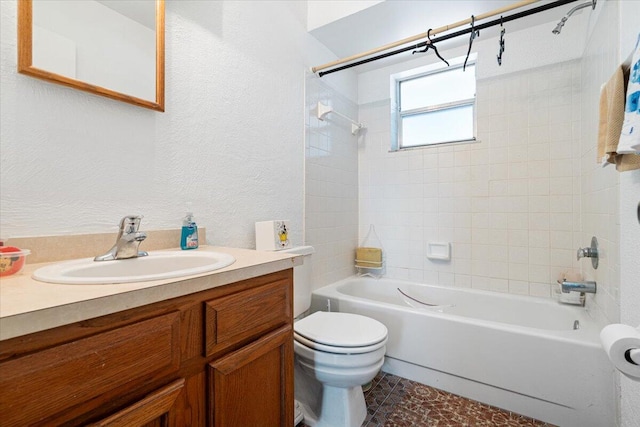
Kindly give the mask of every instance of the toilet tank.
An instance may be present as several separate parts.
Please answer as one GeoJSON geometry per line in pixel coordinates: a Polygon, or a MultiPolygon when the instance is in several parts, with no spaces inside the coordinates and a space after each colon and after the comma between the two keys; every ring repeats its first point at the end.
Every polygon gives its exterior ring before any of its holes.
{"type": "Polygon", "coordinates": [[[300,255],[303,255],[303,265],[294,267],[294,294],[293,298],[294,306],[294,318],[300,315],[310,308],[311,303],[312,283],[311,277],[312,269],[311,256],[315,251],[312,246],[299,246],[277,252],[300,255]]]}

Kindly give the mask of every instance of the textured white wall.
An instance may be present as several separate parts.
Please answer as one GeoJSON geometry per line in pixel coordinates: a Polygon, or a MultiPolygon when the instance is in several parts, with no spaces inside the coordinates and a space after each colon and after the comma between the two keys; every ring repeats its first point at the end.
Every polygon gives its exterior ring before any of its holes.
{"type": "MultiPolygon", "coordinates": [[[[583,121],[584,125],[583,192],[583,231],[586,239],[593,231],[603,241],[604,267],[592,272],[599,283],[599,291],[594,301],[602,307],[609,323],[624,323],[636,327],[640,324],[640,225],[637,216],[637,207],[640,202],[640,171],[618,173],[610,168],[602,169],[592,164],[595,153],[593,131],[597,126],[599,86],[608,79],[617,65],[626,59],[635,46],[640,29],[637,18],[640,14],[640,2],[630,0],[598,2],[597,12],[590,23],[590,35],[583,59],[583,121]]],[[[640,419],[640,384],[620,375],[620,425],[624,427],[637,427],[640,419]]]]}
{"type": "Polygon", "coordinates": [[[317,28],[358,12],[381,2],[381,0],[359,0],[355,1],[341,0],[324,0],[320,1],[314,0],[309,0],[308,5],[307,29],[311,31],[317,28]]]}
{"type": "MultiPolygon", "coordinates": [[[[640,171],[623,173],[620,177],[620,306],[621,322],[635,327],[640,326],[640,220],[637,216],[637,208],[640,203],[640,171]]],[[[635,46],[640,33],[640,24],[638,20],[640,13],[640,2],[631,0],[620,1],[620,60],[625,60],[635,46]]],[[[622,376],[621,381],[621,418],[623,427],[637,427],[640,423],[640,382],[634,382],[622,376]]]]}
{"type": "Polygon", "coordinates": [[[4,237],[55,235],[116,231],[119,218],[128,213],[144,214],[142,229],[179,228],[187,200],[191,202],[199,225],[207,227],[208,244],[254,247],[253,222],[270,219],[291,219],[293,241],[303,241],[304,95],[305,69],[336,58],[306,32],[306,4],[302,2],[221,1],[183,1],[166,3],[166,113],[159,113],[27,77],[16,73],[16,1],[1,1],[1,17],[0,184],[1,196],[0,234],[4,237]]]}
{"type": "MultiPolygon", "coordinates": [[[[637,206],[640,202],[640,170],[633,173],[627,173],[620,177],[620,254],[621,270],[620,301],[621,323],[636,327],[640,326],[640,222],[636,215],[637,206]]],[[[622,427],[637,427],[640,420],[640,382],[636,382],[621,376],[621,403],[622,427]]]]}

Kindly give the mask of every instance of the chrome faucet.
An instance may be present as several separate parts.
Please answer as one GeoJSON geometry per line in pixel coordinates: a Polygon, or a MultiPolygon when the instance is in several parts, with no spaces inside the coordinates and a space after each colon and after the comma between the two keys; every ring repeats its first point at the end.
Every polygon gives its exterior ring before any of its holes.
{"type": "Polygon", "coordinates": [[[568,293],[574,291],[584,293],[596,293],[596,282],[594,281],[575,282],[567,281],[566,279],[561,282],[559,280],[558,282],[561,286],[563,293],[568,293]]]}
{"type": "Polygon", "coordinates": [[[129,215],[122,218],[120,222],[120,228],[115,245],[106,253],[95,257],[93,261],[101,261],[116,260],[148,256],[147,252],[138,250],[139,244],[147,237],[146,233],[138,231],[142,216],[129,215]]]}

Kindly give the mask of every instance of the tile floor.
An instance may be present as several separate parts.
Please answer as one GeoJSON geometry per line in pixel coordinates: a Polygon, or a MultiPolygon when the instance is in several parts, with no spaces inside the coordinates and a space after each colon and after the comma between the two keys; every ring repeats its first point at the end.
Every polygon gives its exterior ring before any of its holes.
{"type": "Polygon", "coordinates": [[[361,427],[429,427],[433,426],[444,427],[477,427],[481,426],[492,427],[504,426],[551,427],[552,425],[517,414],[506,411],[449,393],[403,378],[382,372],[374,379],[371,389],[364,394],[367,405],[367,416],[361,427]]]}

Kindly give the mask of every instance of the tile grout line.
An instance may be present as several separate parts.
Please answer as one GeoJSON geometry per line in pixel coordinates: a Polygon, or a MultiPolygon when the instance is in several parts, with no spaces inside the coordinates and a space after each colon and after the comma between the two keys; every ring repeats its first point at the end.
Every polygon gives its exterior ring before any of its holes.
{"type": "MultiPolygon", "coordinates": [[[[386,394],[383,400],[378,405],[375,410],[368,419],[373,419],[377,413],[379,409],[389,397],[389,394],[386,394]]],[[[382,371],[380,371],[384,373],[383,374],[375,383],[369,391],[370,393],[374,391],[374,389],[378,387],[382,381],[388,374],[382,371]]],[[[366,423],[369,424],[370,420],[366,423]]],[[[366,395],[365,398],[366,400],[366,395]]]]}
{"type": "MultiPolygon", "coordinates": [[[[392,377],[397,379],[394,385],[393,386],[385,396],[384,400],[380,403],[376,409],[372,415],[371,413],[371,419],[372,419],[377,415],[380,408],[383,407],[386,402],[393,393],[398,386],[401,382],[401,378],[387,373],[383,373],[385,374],[379,379],[381,380],[377,382],[379,383],[383,382],[381,381],[389,375],[392,377]]],[[[386,416],[385,419],[386,421],[386,416]]]]}

